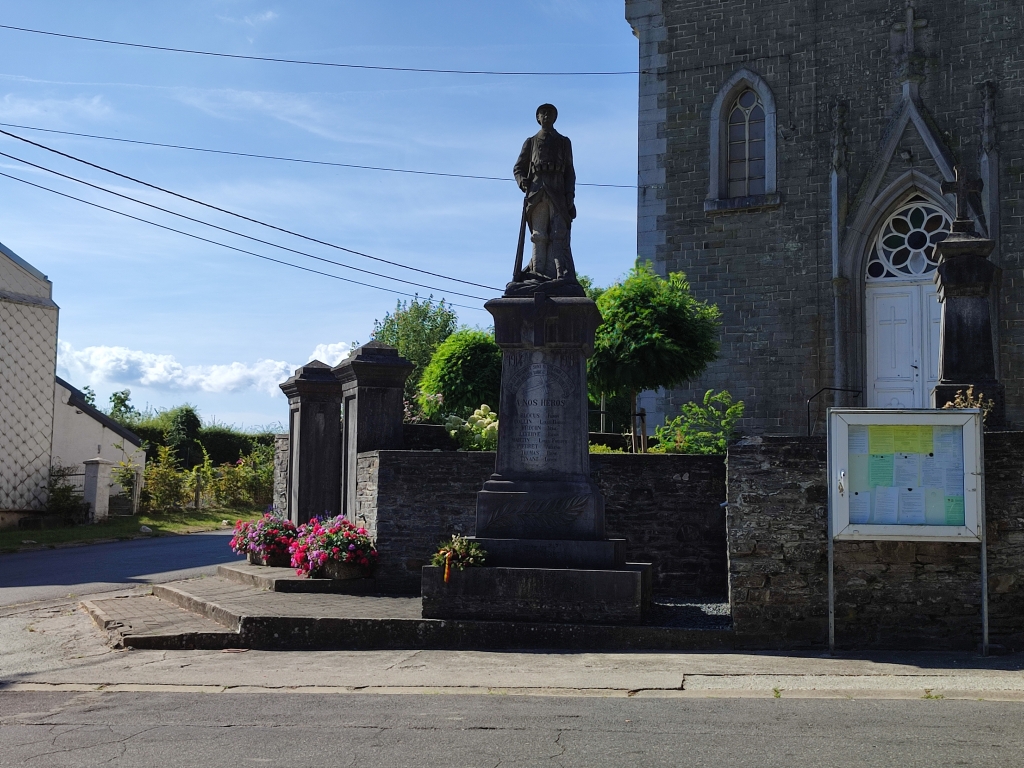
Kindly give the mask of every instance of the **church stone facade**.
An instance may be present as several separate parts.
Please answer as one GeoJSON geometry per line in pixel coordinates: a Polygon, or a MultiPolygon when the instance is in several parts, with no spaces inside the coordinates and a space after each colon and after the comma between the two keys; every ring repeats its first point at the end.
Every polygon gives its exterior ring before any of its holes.
{"type": "Polygon", "coordinates": [[[1010,426],[1024,427],[1024,276],[1021,251],[1024,244],[1024,9],[1019,0],[626,0],[626,17],[640,42],[638,253],[661,273],[685,271],[697,296],[717,304],[722,312],[721,357],[691,388],[663,393],[652,405],[667,416],[708,388],[727,389],[746,402],[746,431],[799,433],[806,429],[805,400],[825,386],[862,392],[821,394],[812,413],[821,433],[825,406],[833,404],[928,408],[938,366],[939,305],[934,287],[934,245],[948,233],[956,202],[940,190],[957,173],[984,181],[984,191],[969,198],[976,231],[997,241],[992,259],[1000,271],[991,299],[998,321],[993,340],[1010,426]]]}

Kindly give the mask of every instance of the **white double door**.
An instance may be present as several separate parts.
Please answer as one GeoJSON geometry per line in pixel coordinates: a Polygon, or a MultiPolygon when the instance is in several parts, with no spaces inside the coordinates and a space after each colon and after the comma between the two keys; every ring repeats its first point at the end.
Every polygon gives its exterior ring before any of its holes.
{"type": "Polygon", "coordinates": [[[931,392],[938,380],[941,316],[935,285],[930,282],[868,283],[866,291],[867,373],[867,406],[875,408],[930,408],[931,392]]]}

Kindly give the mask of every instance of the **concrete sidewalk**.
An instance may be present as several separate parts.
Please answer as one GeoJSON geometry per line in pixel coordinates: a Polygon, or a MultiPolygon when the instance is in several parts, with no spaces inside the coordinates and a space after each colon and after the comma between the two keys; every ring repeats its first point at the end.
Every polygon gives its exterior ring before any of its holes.
{"type": "Polygon", "coordinates": [[[165,691],[220,693],[292,692],[296,693],[407,694],[419,693],[707,698],[732,697],[946,698],[1024,701],[1024,655],[983,658],[969,654],[875,654],[832,658],[819,655],[722,653],[624,653],[417,651],[190,651],[113,650],[106,643],[107,637],[74,602],[10,608],[0,615],[0,690],[165,691]]]}

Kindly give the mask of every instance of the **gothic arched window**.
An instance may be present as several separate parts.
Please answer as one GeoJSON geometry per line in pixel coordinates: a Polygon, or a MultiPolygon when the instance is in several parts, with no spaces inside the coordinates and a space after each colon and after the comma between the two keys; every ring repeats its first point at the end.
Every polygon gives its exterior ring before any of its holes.
{"type": "Polygon", "coordinates": [[[867,265],[866,276],[867,281],[888,280],[909,280],[918,278],[933,272],[938,264],[934,247],[947,238],[951,228],[951,218],[936,205],[919,195],[915,195],[893,212],[879,231],[867,265]]]}
{"type": "Polygon", "coordinates": [[[776,162],[776,134],[777,118],[774,97],[766,81],[751,70],[741,69],[733,74],[721,87],[713,103],[710,118],[710,174],[708,195],[704,208],[710,213],[744,209],[769,208],[778,205],[776,162]]]}
{"type": "Polygon", "coordinates": [[[728,197],[734,198],[765,194],[765,115],[763,106],[754,90],[748,89],[740,94],[733,104],[728,121],[728,197]]]}

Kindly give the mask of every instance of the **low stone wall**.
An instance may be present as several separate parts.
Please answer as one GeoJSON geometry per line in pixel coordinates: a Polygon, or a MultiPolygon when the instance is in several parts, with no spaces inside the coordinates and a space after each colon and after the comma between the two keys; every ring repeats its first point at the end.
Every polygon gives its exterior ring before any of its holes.
{"type": "Polygon", "coordinates": [[[605,495],[607,536],[627,539],[627,559],[632,562],[649,562],[654,565],[653,590],[655,595],[704,600],[725,600],[727,595],[727,572],[725,510],[725,463],[722,456],[655,454],[596,454],[591,456],[592,475],[605,495]]]}
{"type": "Polygon", "coordinates": [[[471,536],[475,530],[476,494],[494,470],[494,454],[481,452],[399,451],[373,451],[358,455],[356,516],[371,532],[381,553],[376,578],[378,587],[386,592],[416,594],[420,591],[421,566],[426,565],[440,542],[455,533],[471,536]]]}
{"type": "MultiPolygon", "coordinates": [[[[724,499],[725,466],[722,457],[612,454],[591,456],[593,475],[605,496],[608,536],[626,538],[628,560],[654,563],[654,594],[699,599],[724,599],[727,590],[724,499]]],[[[376,451],[359,455],[357,516],[375,534],[382,554],[377,579],[382,590],[399,593],[419,592],[421,566],[426,564],[439,542],[454,533],[474,534],[476,494],[493,471],[494,453],[410,451],[376,451]]]]}
{"type": "Polygon", "coordinates": [[[287,490],[287,480],[289,465],[289,433],[275,434],[274,477],[273,504],[276,513],[283,516],[287,514],[288,507],[287,490]]]}
{"type": "MultiPolygon", "coordinates": [[[[730,448],[728,460],[728,531],[730,596],[737,647],[768,648],[810,647],[827,645],[827,462],[825,438],[762,437],[746,439],[730,448]]],[[[980,547],[977,543],[865,542],[835,542],[836,642],[838,647],[887,648],[974,649],[981,640],[980,547]]],[[[1024,433],[990,433],[985,436],[990,628],[991,643],[1024,650],[1024,473],[1024,433]]]]}

